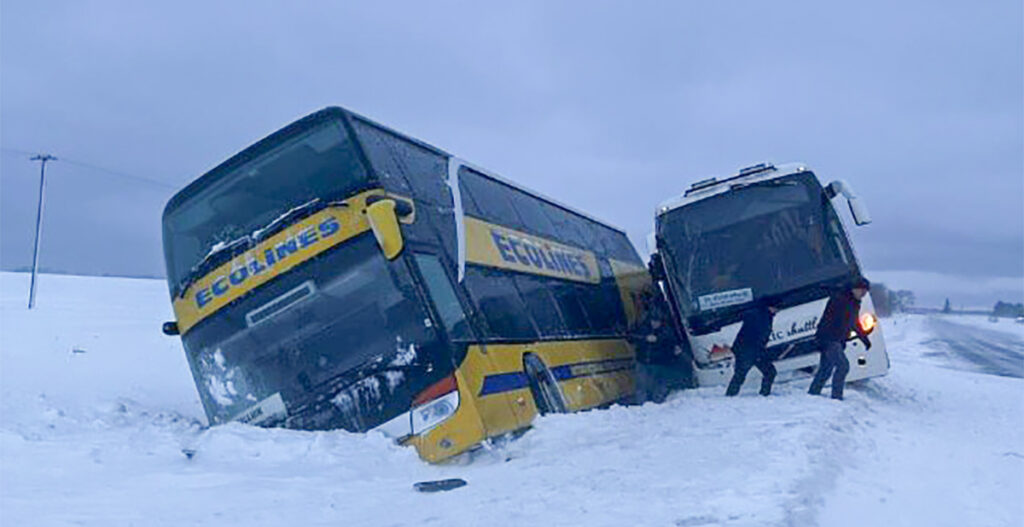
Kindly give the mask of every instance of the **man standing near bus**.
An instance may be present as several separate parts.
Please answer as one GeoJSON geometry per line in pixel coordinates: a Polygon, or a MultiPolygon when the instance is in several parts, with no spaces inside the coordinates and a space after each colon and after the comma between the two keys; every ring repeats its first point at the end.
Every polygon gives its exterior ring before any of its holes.
{"type": "Polygon", "coordinates": [[[867,294],[871,284],[867,279],[859,277],[850,288],[845,288],[835,293],[830,297],[818,326],[815,336],[821,353],[818,369],[810,386],[809,393],[813,395],[819,395],[828,377],[832,374],[832,399],[842,400],[846,376],[849,371],[849,363],[844,351],[847,339],[851,332],[855,332],[867,350],[872,344],[857,322],[862,298],[867,294]]]}
{"type": "Polygon", "coordinates": [[[771,334],[773,318],[778,309],[769,303],[767,299],[762,299],[746,313],[743,319],[741,328],[734,341],[732,350],[735,357],[734,372],[726,392],[726,396],[733,396],[737,395],[750,369],[755,366],[763,373],[761,388],[759,393],[764,396],[770,395],[771,387],[777,373],[772,360],[767,352],[766,347],[771,334]]]}

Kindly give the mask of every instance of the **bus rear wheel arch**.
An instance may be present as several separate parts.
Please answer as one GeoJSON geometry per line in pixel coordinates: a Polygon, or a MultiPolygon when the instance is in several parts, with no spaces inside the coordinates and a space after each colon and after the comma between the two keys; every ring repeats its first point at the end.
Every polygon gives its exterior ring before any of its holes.
{"type": "Polygon", "coordinates": [[[542,415],[552,413],[566,413],[568,409],[564,396],[553,373],[538,356],[532,353],[526,353],[523,357],[524,370],[527,376],[531,393],[538,411],[542,415]]]}

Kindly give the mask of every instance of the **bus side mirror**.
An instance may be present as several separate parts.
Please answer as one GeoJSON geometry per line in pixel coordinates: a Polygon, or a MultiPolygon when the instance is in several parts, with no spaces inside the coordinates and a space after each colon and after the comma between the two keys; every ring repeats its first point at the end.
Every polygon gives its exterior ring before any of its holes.
{"type": "Polygon", "coordinates": [[[169,321],[162,324],[162,332],[166,335],[171,336],[175,336],[180,334],[179,328],[177,322],[173,321],[169,321]]]}
{"type": "Polygon", "coordinates": [[[871,223],[871,218],[866,206],[861,203],[848,184],[841,180],[837,180],[832,182],[824,189],[827,197],[831,199],[840,194],[847,200],[850,211],[856,225],[861,226],[871,223]]]}
{"type": "Polygon", "coordinates": [[[872,223],[871,217],[866,207],[857,197],[848,198],[848,203],[850,211],[856,225],[861,226],[872,223]]]}
{"type": "Polygon", "coordinates": [[[366,215],[377,242],[383,253],[388,260],[392,260],[398,256],[404,246],[404,242],[400,228],[396,208],[396,201],[392,199],[381,199],[369,204],[366,209],[366,215]]]}
{"type": "Polygon", "coordinates": [[[380,201],[388,200],[394,202],[395,206],[394,210],[396,214],[401,222],[407,222],[412,218],[414,211],[412,203],[404,199],[396,198],[384,195],[372,195],[367,198],[365,202],[367,206],[371,205],[380,201]]]}

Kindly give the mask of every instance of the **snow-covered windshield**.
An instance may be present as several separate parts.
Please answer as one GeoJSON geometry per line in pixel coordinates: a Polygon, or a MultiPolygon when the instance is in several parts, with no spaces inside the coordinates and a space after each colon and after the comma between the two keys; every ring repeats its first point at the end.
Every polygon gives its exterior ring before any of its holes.
{"type": "Polygon", "coordinates": [[[319,124],[284,141],[280,145],[224,174],[165,216],[163,225],[166,264],[171,284],[181,284],[188,276],[190,270],[214,250],[250,236],[297,207],[311,202],[322,203],[342,198],[367,185],[368,173],[360,161],[354,146],[339,122],[331,120],[319,124]]]}
{"type": "MultiPolygon", "coordinates": [[[[390,265],[377,249],[372,236],[364,236],[333,252],[330,259],[316,262],[310,276],[295,277],[293,282],[272,284],[266,294],[247,298],[228,316],[185,336],[196,381],[209,416],[214,423],[232,419],[272,396],[281,397],[291,413],[305,405],[336,396],[354,382],[374,393],[357,394],[370,402],[369,415],[360,415],[361,402],[354,399],[335,411],[343,413],[348,428],[358,429],[363,421],[374,418],[382,410],[375,405],[398,394],[407,374],[402,370],[416,359],[418,350],[431,349],[436,336],[432,328],[424,324],[427,314],[413,291],[403,265],[390,265]]],[[[411,396],[406,395],[406,408],[411,396]]]]}
{"type": "Polygon", "coordinates": [[[837,218],[813,175],[800,174],[740,187],[671,211],[660,218],[658,227],[659,235],[678,294],[679,307],[686,315],[708,313],[732,306],[739,306],[757,298],[781,294],[797,288],[848,273],[855,266],[849,247],[837,218]]]}

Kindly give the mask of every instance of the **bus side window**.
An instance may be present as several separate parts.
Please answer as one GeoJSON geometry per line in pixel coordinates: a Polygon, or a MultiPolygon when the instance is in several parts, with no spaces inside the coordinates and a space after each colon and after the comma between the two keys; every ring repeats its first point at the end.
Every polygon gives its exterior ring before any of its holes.
{"type": "Polygon", "coordinates": [[[537,235],[557,240],[561,238],[561,234],[554,225],[541,207],[541,202],[534,198],[519,190],[511,190],[509,194],[510,199],[513,206],[527,228],[527,231],[537,235]]]}
{"type": "Polygon", "coordinates": [[[585,287],[583,291],[584,297],[583,305],[591,322],[593,334],[604,335],[612,335],[622,333],[626,329],[623,323],[625,313],[620,295],[610,266],[606,260],[598,260],[602,278],[599,284],[585,287]]]}
{"type": "Polygon", "coordinates": [[[353,118],[351,122],[356,135],[376,174],[380,177],[381,181],[388,190],[406,195],[411,194],[411,187],[397,162],[397,157],[394,153],[393,144],[396,139],[374,125],[366,122],[359,118],[353,118]]]}
{"type": "Polygon", "coordinates": [[[489,331],[487,338],[509,340],[515,339],[536,340],[538,335],[528,309],[521,298],[509,273],[471,264],[466,269],[465,284],[479,311],[486,320],[489,331]]]}
{"type": "Polygon", "coordinates": [[[576,336],[589,336],[593,334],[593,329],[581,301],[583,288],[588,286],[567,281],[559,280],[553,284],[553,292],[560,312],[570,334],[576,336]]]}
{"type": "Polygon", "coordinates": [[[602,240],[607,252],[607,257],[626,262],[634,262],[638,265],[643,265],[637,258],[636,251],[626,237],[606,227],[598,226],[602,234],[602,240]]]}
{"type": "Polygon", "coordinates": [[[510,194],[514,189],[484,176],[472,170],[460,172],[460,188],[467,188],[484,220],[518,230],[524,230],[523,222],[512,205],[510,194]]]}
{"type": "Polygon", "coordinates": [[[354,118],[353,127],[364,146],[364,150],[388,190],[403,192],[410,187],[416,199],[438,205],[447,205],[449,193],[445,182],[447,162],[446,158],[435,152],[359,118],[354,118]]]}
{"type": "Polygon", "coordinates": [[[558,279],[525,274],[514,274],[514,280],[517,288],[528,309],[529,314],[533,319],[542,338],[562,337],[567,335],[568,331],[559,311],[555,300],[552,295],[552,288],[551,283],[558,279]]]}
{"type": "Polygon", "coordinates": [[[437,256],[433,255],[416,253],[415,256],[420,272],[423,277],[441,320],[452,339],[464,339],[469,337],[469,328],[463,309],[451,285],[449,278],[437,256]]]}
{"type": "Polygon", "coordinates": [[[459,185],[463,208],[464,213],[475,217],[482,218],[486,215],[481,211],[476,199],[466,182],[468,178],[477,177],[467,167],[459,167],[459,185]]]}
{"type": "Polygon", "coordinates": [[[577,224],[571,220],[574,214],[554,205],[547,203],[543,203],[540,207],[547,216],[550,222],[557,233],[559,241],[565,244],[582,248],[587,248],[584,236],[580,231],[577,224]]]}

